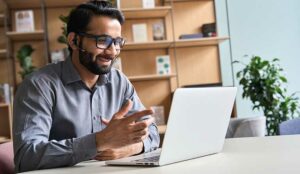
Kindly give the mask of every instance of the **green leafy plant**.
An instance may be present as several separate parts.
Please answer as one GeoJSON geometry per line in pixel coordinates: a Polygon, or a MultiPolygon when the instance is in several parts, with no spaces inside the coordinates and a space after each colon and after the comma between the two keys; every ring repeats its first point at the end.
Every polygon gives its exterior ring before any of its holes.
{"type": "Polygon", "coordinates": [[[62,31],[62,35],[57,38],[57,41],[60,43],[68,45],[67,38],[67,23],[69,19],[69,16],[60,15],[59,18],[63,23],[63,26],[61,27],[62,31]]]}
{"type": "Polygon", "coordinates": [[[114,7],[118,6],[117,5],[116,2],[117,4],[116,0],[108,0],[112,5],[114,7]]]}
{"type": "Polygon", "coordinates": [[[249,98],[252,102],[254,104],[253,109],[262,110],[266,118],[266,124],[268,135],[278,135],[278,125],[282,122],[295,117],[296,113],[299,117],[298,97],[295,96],[296,92],[291,95],[287,95],[287,91],[285,85],[287,83],[287,79],[282,75],[283,70],[279,64],[279,59],[276,58],[270,61],[264,60],[258,56],[253,56],[250,61],[249,64],[245,64],[239,61],[235,61],[232,63],[239,63],[245,65],[244,69],[243,69],[236,74],[237,78],[240,79],[239,84],[243,87],[243,91],[242,98],[249,98]]]}
{"type": "Polygon", "coordinates": [[[17,54],[17,58],[19,62],[20,66],[22,69],[23,70],[18,73],[20,74],[22,79],[24,79],[26,75],[30,74],[31,73],[37,69],[33,66],[32,65],[32,60],[31,55],[34,50],[31,45],[25,44],[18,50],[17,54]]]}

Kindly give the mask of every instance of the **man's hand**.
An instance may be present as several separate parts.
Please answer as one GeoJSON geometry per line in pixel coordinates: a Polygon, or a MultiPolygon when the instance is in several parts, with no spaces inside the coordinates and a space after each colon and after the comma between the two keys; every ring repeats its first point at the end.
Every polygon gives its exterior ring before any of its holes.
{"type": "Polygon", "coordinates": [[[108,149],[97,154],[98,155],[94,158],[95,160],[104,161],[117,159],[131,156],[137,154],[141,153],[143,149],[143,143],[141,142],[139,143],[133,144],[116,149],[108,149]]]}
{"type": "Polygon", "coordinates": [[[130,145],[140,143],[148,136],[148,126],[154,121],[153,117],[148,118],[150,119],[136,122],[144,116],[153,114],[153,110],[144,110],[133,114],[129,116],[125,117],[128,112],[132,106],[132,101],[129,100],[121,109],[120,111],[115,114],[107,125],[105,129],[100,132],[96,133],[96,142],[97,150],[100,152],[110,149],[118,149],[130,145]]]}

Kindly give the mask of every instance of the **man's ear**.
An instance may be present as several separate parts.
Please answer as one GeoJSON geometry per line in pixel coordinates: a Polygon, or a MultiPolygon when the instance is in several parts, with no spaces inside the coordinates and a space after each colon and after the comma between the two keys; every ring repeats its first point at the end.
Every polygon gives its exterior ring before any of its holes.
{"type": "Polygon", "coordinates": [[[78,46],[77,48],[77,36],[74,32],[70,32],[68,35],[67,40],[69,45],[72,49],[73,50],[77,50],[78,46]]]}

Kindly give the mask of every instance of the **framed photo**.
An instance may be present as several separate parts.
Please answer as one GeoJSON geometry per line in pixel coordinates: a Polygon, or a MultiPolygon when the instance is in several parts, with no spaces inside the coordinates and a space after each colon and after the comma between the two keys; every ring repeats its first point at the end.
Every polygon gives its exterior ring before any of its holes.
{"type": "Polygon", "coordinates": [[[165,40],[165,34],[164,23],[162,22],[157,22],[159,23],[154,23],[152,26],[153,36],[153,40],[165,40]]]}

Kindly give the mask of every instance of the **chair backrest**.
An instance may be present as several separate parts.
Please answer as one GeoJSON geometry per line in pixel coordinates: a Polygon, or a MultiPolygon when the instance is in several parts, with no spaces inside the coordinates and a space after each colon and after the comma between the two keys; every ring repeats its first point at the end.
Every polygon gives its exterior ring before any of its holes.
{"type": "Polygon", "coordinates": [[[14,157],[13,148],[13,144],[12,142],[8,142],[6,143],[0,144],[0,174],[10,174],[14,173],[14,163],[13,159],[14,157]]]}
{"type": "Polygon", "coordinates": [[[230,120],[229,126],[227,131],[226,138],[248,137],[261,137],[265,136],[266,130],[266,118],[263,116],[261,116],[259,117],[238,118],[234,118],[230,120]]]}
{"type": "Polygon", "coordinates": [[[279,126],[279,134],[281,135],[285,135],[300,134],[300,118],[296,118],[294,119],[282,122],[279,126]]]}

